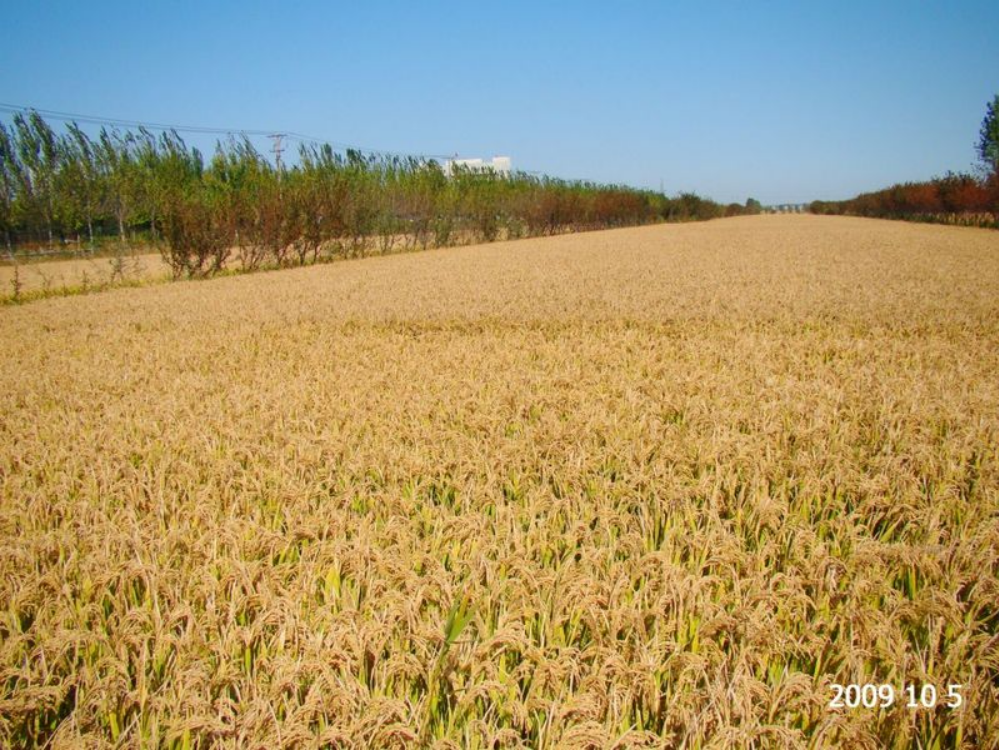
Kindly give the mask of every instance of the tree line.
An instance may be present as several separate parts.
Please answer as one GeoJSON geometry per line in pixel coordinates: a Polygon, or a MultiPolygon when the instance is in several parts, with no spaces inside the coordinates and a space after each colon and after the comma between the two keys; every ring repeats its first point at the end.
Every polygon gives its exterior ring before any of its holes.
{"type": "Polygon", "coordinates": [[[882,218],[952,223],[999,228],[999,94],[988,105],[980,130],[976,150],[979,162],[978,174],[952,173],[928,181],[899,184],[880,190],[862,194],[844,201],[815,201],[810,204],[810,212],[820,214],[842,214],[882,218]]]}
{"type": "Polygon", "coordinates": [[[874,192],[865,193],[844,201],[813,201],[809,207],[811,213],[832,215],[841,214],[881,218],[900,219],[999,227],[999,179],[994,173],[984,178],[968,174],[950,174],[929,181],[900,184],[874,192]]]}
{"type": "Polygon", "coordinates": [[[52,247],[70,242],[93,248],[111,238],[125,247],[147,242],[159,247],[176,276],[205,276],[233,266],[249,270],[397,250],[672,221],[701,220],[756,210],[756,206],[722,205],[688,192],[672,198],[660,192],[515,173],[509,176],[460,168],[448,169],[433,159],[371,156],[351,149],[340,153],[328,145],[301,145],[296,163],[284,169],[273,164],[244,137],[220,141],[209,160],[175,133],[102,129],[94,139],[73,123],[58,133],[36,112],[15,115],[10,127],[0,123],[0,227],[8,252],[36,245],[52,247]]]}

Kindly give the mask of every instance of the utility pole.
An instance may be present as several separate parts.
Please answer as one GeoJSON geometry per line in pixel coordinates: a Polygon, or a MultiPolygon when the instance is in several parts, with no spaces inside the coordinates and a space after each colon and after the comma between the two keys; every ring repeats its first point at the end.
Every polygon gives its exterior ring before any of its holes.
{"type": "Polygon", "coordinates": [[[276,133],[266,136],[273,140],[272,151],[275,156],[275,163],[279,180],[280,180],[282,169],[282,160],[281,155],[284,149],[283,144],[283,139],[286,134],[282,133],[276,133]]]}

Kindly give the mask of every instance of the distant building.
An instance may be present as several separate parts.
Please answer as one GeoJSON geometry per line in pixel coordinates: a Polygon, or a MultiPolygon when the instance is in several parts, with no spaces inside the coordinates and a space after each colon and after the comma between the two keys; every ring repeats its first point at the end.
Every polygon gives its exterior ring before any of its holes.
{"type": "Polygon", "coordinates": [[[506,156],[496,156],[489,160],[485,160],[480,158],[468,159],[454,159],[445,161],[443,167],[445,174],[452,175],[456,168],[462,168],[474,172],[481,172],[485,173],[490,172],[498,174],[502,176],[509,176],[512,168],[511,158],[506,156]]]}
{"type": "Polygon", "coordinates": [[[773,214],[780,213],[806,213],[808,210],[808,204],[800,203],[794,204],[774,204],[763,208],[764,212],[773,214]]]}

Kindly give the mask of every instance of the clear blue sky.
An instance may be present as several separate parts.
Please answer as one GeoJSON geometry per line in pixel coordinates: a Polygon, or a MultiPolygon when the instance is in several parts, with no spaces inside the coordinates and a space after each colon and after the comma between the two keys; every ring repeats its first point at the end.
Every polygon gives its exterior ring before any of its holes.
{"type": "MultiPolygon", "coordinates": [[[[988,100],[999,91],[999,6],[994,2],[665,3],[639,2],[288,3],[222,2],[59,2],[4,0],[0,52],[0,102],[135,120],[254,129],[295,130],[336,141],[402,152],[512,156],[516,168],[656,188],[692,190],[725,202],[754,196],[766,203],[842,198],[899,181],[922,179],[973,166],[976,135],[988,100]]],[[[211,139],[188,138],[210,148],[211,139]]]]}

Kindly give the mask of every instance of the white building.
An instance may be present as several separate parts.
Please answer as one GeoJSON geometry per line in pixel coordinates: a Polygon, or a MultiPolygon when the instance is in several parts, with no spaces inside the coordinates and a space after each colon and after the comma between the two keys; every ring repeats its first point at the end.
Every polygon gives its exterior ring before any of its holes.
{"type": "Polygon", "coordinates": [[[502,176],[509,176],[512,168],[511,158],[506,156],[495,156],[490,160],[485,160],[480,158],[468,159],[454,159],[445,161],[443,167],[445,174],[450,175],[454,172],[456,167],[460,167],[473,172],[493,172],[502,176]]]}

